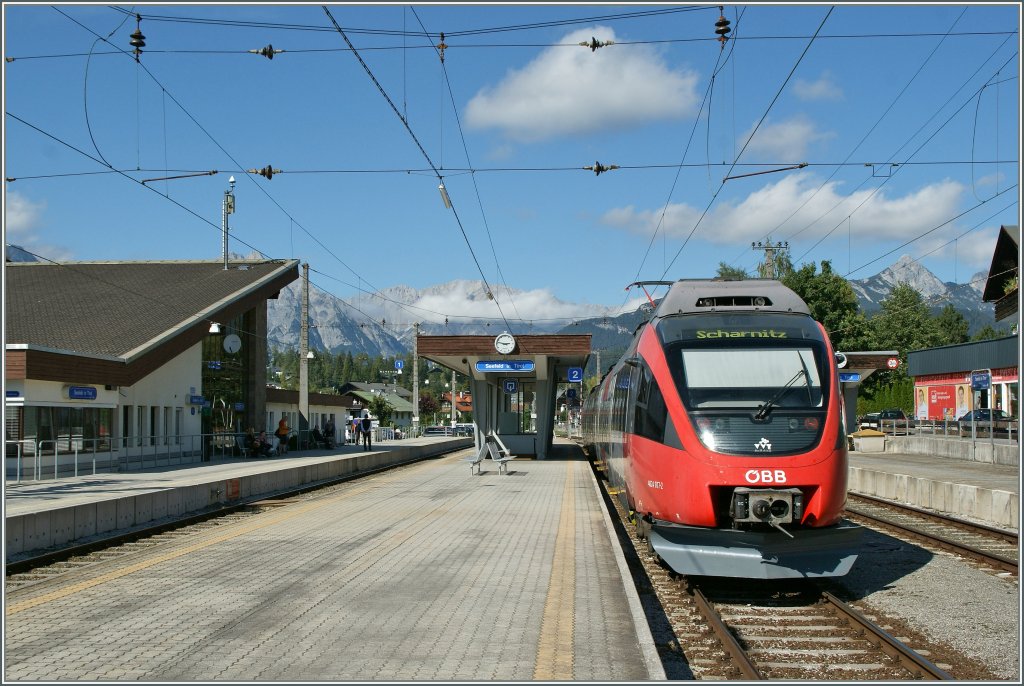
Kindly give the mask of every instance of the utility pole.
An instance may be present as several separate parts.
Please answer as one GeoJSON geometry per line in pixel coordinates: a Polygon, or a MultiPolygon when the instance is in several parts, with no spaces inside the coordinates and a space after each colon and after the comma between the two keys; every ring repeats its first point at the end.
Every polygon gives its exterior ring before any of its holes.
{"type": "Polygon", "coordinates": [[[413,395],[412,402],[413,406],[412,415],[412,433],[413,437],[419,436],[419,395],[418,356],[418,348],[419,322],[414,322],[414,333],[412,362],[413,384],[413,395]]]}
{"type": "Polygon", "coordinates": [[[309,298],[308,263],[304,263],[303,268],[303,292],[301,304],[300,325],[300,342],[299,363],[300,373],[299,396],[299,435],[300,447],[302,444],[303,431],[308,431],[309,403],[308,392],[309,388],[308,367],[308,316],[309,298]]]}
{"type": "Polygon", "coordinates": [[[455,395],[456,373],[453,369],[450,389],[451,395],[451,413],[450,417],[451,421],[451,426],[455,428],[457,421],[457,414],[455,400],[455,395]]]}
{"type": "Polygon", "coordinates": [[[232,175],[229,179],[230,188],[224,192],[224,198],[222,204],[222,251],[224,270],[228,270],[228,237],[229,233],[228,224],[228,216],[235,212],[235,199],[233,193],[235,183],[235,179],[232,175]]]}
{"type": "Polygon", "coordinates": [[[773,245],[770,239],[766,243],[758,242],[752,242],[752,249],[762,250],[766,253],[764,261],[758,268],[760,277],[767,279],[775,279],[779,277],[776,273],[775,256],[777,252],[788,250],[788,242],[778,242],[773,245]]]}

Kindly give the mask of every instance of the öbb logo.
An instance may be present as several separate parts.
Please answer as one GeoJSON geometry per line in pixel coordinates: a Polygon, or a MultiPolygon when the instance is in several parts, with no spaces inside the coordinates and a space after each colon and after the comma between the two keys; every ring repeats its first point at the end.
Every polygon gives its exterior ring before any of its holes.
{"type": "Polygon", "coordinates": [[[773,483],[778,484],[787,483],[786,473],[782,470],[773,470],[763,469],[765,470],[750,469],[745,474],[746,481],[753,484],[762,483],[768,484],[773,483]]]}

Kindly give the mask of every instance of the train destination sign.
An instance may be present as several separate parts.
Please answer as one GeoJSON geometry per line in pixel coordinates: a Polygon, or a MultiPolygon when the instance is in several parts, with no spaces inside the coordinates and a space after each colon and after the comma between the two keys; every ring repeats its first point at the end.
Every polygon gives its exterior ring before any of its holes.
{"type": "Polygon", "coordinates": [[[531,360],[503,360],[499,361],[476,361],[475,368],[477,372],[532,372],[535,368],[535,362],[531,360]]]}

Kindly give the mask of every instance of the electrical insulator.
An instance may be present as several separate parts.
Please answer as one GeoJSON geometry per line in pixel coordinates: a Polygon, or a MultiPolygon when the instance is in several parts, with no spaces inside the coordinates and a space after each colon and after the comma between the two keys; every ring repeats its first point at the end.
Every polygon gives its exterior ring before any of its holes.
{"type": "Polygon", "coordinates": [[[265,168],[259,169],[252,169],[248,170],[247,169],[248,173],[257,174],[262,176],[269,180],[272,179],[273,175],[281,173],[281,170],[272,168],[269,164],[265,168]]]}
{"type": "Polygon", "coordinates": [[[141,16],[136,14],[137,26],[136,31],[131,34],[130,39],[130,44],[134,49],[134,53],[136,61],[139,62],[139,57],[142,51],[141,48],[145,46],[145,37],[141,32],[140,28],[141,16]]]}
{"type": "Polygon", "coordinates": [[[595,171],[595,175],[599,175],[604,172],[611,170],[615,170],[621,168],[617,165],[603,165],[599,162],[595,162],[595,164],[591,166],[587,166],[583,167],[583,169],[595,171]]]}
{"type": "Polygon", "coordinates": [[[440,40],[436,47],[438,49],[441,63],[444,63],[445,56],[444,53],[445,50],[448,46],[444,43],[445,36],[443,32],[439,33],[440,40]]]}
{"type": "MultiPolygon", "coordinates": [[[[719,18],[715,23],[715,33],[718,34],[718,39],[722,46],[723,47],[728,38],[727,34],[731,32],[730,26],[730,21],[725,18],[721,13],[719,18]]],[[[720,5],[720,12],[724,12],[724,8],[720,5]]]]}
{"type": "Polygon", "coordinates": [[[272,60],[275,54],[280,54],[284,50],[275,50],[272,46],[272,44],[268,44],[268,45],[261,49],[257,50],[250,50],[247,52],[264,56],[272,60]]]}

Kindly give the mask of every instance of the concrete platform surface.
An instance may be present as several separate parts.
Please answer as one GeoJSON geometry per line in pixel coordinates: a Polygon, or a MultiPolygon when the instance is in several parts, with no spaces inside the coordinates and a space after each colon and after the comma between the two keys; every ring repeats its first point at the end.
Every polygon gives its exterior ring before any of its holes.
{"type": "Polygon", "coordinates": [[[512,461],[507,476],[485,459],[482,475],[471,475],[466,451],[346,483],[294,503],[220,525],[11,591],[6,595],[4,680],[267,681],[638,681],[666,679],[634,589],[622,580],[627,568],[592,472],[577,445],[556,445],[551,459],[512,461]]]}
{"type": "Polygon", "coordinates": [[[852,492],[892,499],[919,507],[932,509],[958,516],[979,519],[996,526],[1019,530],[1020,514],[1019,510],[1020,476],[1019,468],[1014,466],[955,459],[930,455],[887,453],[865,453],[853,451],[849,453],[849,477],[848,488],[852,492]]]}

